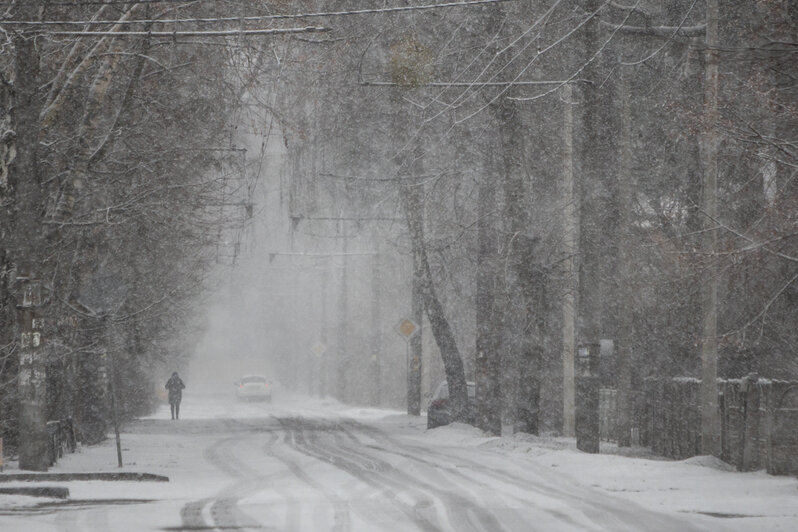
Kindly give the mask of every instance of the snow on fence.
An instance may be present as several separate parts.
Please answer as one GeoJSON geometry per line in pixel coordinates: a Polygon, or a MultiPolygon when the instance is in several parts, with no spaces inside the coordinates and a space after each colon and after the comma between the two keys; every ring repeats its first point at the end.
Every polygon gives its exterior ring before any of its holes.
{"type": "Polygon", "coordinates": [[[798,474],[798,383],[792,382],[773,382],[768,398],[773,406],[768,412],[768,419],[766,427],[768,442],[768,454],[767,469],[770,474],[798,474]]]}
{"type": "Polygon", "coordinates": [[[700,437],[701,433],[700,410],[700,381],[693,379],[648,379],[644,381],[643,398],[643,405],[639,406],[642,411],[640,422],[641,443],[650,447],[654,453],[671,458],[682,459],[700,454],[700,437]]]}
{"type": "MultiPolygon", "coordinates": [[[[772,474],[798,474],[798,382],[767,380],[751,375],[742,379],[718,380],[718,403],[721,421],[721,459],[743,471],[765,468],[772,474]]],[[[642,390],[633,392],[631,399],[633,434],[641,445],[649,447],[657,454],[674,459],[683,459],[701,454],[700,380],[689,378],[645,379],[642,390]]],[[[615,389],[602,389],[600,395],[600,434],[604,441],[617,441],[617,399],[615,389]]]]}
{"type": "Polygon", "coordinates": [[[48,442],[48,461],[50,466],[54,465],[58,459],[63,456],[66,452],[75,452],[76,448],[76,440],[73,421],[71,417],[61,420],[47,422],[48,442]]]}

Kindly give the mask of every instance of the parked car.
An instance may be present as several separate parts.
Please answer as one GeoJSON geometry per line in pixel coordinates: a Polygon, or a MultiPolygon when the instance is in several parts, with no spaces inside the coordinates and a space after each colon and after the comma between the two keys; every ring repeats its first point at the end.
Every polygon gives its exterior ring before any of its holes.
{"type": "MultiPolygon", "coordinates": [[[[438,386],[430,401],[427,412],[427,428],[433,428],[451,423],[451,407],[449,399],[448,385],[446,381],[442,381],[438,386]]],[[[468,406],[469,409],[468,420],[472,424],[475,419],[475,409],[476,385],[472,382],[467,382],[468,406]]]]}
{"type": "Polygon", "coordinates": [[[271,392],[270,383],[263,375],[245,375],[241,379],[235,383],[236,387],[235,392],[237,400],[258,400],[271,402],[271,392]]]}

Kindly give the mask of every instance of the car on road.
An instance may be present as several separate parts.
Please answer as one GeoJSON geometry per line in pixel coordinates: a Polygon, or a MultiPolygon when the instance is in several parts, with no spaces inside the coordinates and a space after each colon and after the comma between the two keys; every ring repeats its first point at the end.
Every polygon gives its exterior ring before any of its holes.
{"type": "MultiPolygon", "coordinates": [[[[443,381],[438,386],[430,401],[427,412],[427,428],[433,428],[451,423],[451,408],[447,382],[443,381]]],[[[468,406],[469,409],[468,420],[472,424],[475,419],[475,408],[476,386],[474,382],[467,382],[468,406]]]]}
{"type": "Polygon", "coordinates": [[[236,398],[241,401],[246,400],[257,400],[270,402],[272,397],[270,383],[263,375],[245,375],[240,380],[235,383],[236,388],[235,390],[236,398]]]}

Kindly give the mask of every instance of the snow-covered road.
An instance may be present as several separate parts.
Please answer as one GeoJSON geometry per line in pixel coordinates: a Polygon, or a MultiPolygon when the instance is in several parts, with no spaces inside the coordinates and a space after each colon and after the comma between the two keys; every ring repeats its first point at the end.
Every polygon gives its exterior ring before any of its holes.
{"type": "MultiPolygon", "coordinates": [[[[662,530],[798,530],[798,482],[794,479],[768,477],[763,473],[741,474],[719,470],[711,461],[672,462],[607,455],[591,456],[573,451],[571,441],[517,435],[512,438],[487,438],[469,426],[454,426],[425,431],[423,421],[390,411],[346,407],[333,402],[283,395],[272,404],[238,404],[226,396],[193,397],[186,394],[182,420],[172,422],[165,410],[127,426],[123,434],[125,470],[168,475],[170,483],[128,482],[82,482],[46,483],[70,487],[71,500],[64,502],[0,495],[0,530],[61,530],[71,532],[121,530],[439,531],[662,530]]],[[[115,449],[111,441],[64,458],[54,471],[117,471],[115,449]]]]}

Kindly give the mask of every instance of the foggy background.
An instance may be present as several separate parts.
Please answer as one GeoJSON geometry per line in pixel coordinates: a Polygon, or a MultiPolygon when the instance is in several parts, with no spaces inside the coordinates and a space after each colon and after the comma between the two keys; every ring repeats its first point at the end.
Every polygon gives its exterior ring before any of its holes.
{"type": "MultiPolygon", "coordinates": [[[[232,234],[229,249],[235,250],[238,241],[238,255],[221,258],[212,278],[210,292],[204,299],[208,310],[197,312],[200,325],[190,357],[183,362],[188,392],[233,393],[233,383],[245,374],[262,374],[279,387],[366,404],[377,398],[380,405],[402,408],[406,400],[406,343],[394,327],[410,313],[409,248],[402,238],[404,220],[344,221],[332,219],[349,214],[333,204],[320,212],[330,220],[301,220],[294,226],[286,200],[291,186],[286,171],[286,150],[281,131],[276,125],[267,137],[251,135],[242,137],[247,151],[246,173],[255,182],[253,219],[239,232],[232,234]],[[380,321],[374,322],[373,261],[378,253],[380,321]],[[370,364],[379,364],[380,382],[375,382],[369,370],[370,364]],[[346,275],[346,303],[342,303],[342,275],[346,275]],[[327,348],[320,356],[313,349],[318,342],[327,348]],[[343,361],[346,372],[339,374],[336,368],[343,361]],[[340,376],[345,375],[342,390],[338,390],[340,376]]],[[[433,339],[425,334],[422,386],[422,394],[431,392],[444,377],[433,339]]]]}

